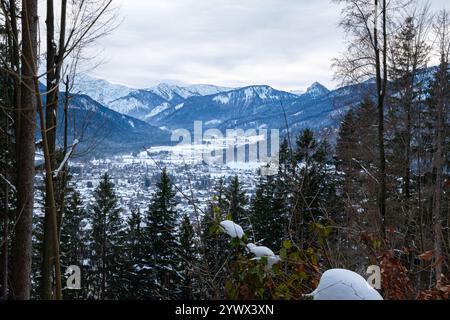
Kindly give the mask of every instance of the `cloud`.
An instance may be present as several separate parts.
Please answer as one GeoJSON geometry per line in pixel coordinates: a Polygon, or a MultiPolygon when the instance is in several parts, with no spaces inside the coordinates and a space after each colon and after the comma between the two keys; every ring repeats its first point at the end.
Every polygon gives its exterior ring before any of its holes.
{"type": "Polygon", "coordinates": [[[138,87],[148,87],[164,81],[179,83],[210,83],[227,86],[240,86],[263,83],[286,90],[305,89],[311,82],[318,81],[330,87],[337,85],[332,80],[331,59],[339,55],[344,47],[342,31],[337,28],[340,8],[329,0],[165,0],[121,0],[116,2],[120,5],[123,22],[117,30],[98,44],[104,49],[103,57],[108,61],[95,70],[94,74],[112,81],[138,87]]]}

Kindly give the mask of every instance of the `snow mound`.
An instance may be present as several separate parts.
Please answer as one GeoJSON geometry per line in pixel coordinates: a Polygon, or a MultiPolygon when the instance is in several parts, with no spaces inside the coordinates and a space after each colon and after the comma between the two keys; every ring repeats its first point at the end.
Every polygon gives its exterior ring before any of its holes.
{"type": "Polygon", "coordinates": [[[252,243],[248,243],[247,246],[248,250],[252,253],[257,257],[264,257],[275,256],[272,250],[264,246],[258,246],[252,243]]]}
{"type": "Polygon", "coordinates": [[[375,289],[371,287],[363,277],[352,271],[344,269],[330,269],[323,274],[321,278],[318,286],[312,293],[306,296],[312,296],[314,300],[383,300],[382,296],[375,289]]]}
{"type": "Polygon", "coordinates": [[[233,238],[241,238],[244,236],[244,232],[241,226],[240,226],[232,221],[228,220],[227,220],[220,222],[220,225],[223,231],[233,238]]]}
{"type": "MultiPolygon", "coordinates": [[[[267,263],[266,270],[268,270],[272,269],[273,265],[274,265],[282,260],[281,259],[278,255],[274,255],[270,256],[265,256],[267,259],[267,263]]],[[[255,260],[258,261],[262,259],[264,257],[256,257],[251,259],[251,260],[255,260]]]]}

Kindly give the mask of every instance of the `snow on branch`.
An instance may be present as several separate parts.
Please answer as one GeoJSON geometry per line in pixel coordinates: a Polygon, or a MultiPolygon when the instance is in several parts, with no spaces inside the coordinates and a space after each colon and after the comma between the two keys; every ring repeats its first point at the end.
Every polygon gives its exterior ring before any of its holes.
{"type": "Polygon", "coordinates": [[[260,261],[263,258],[267,258],[267,263],[266,270],[268,270],[272,269],[273,265],[274,265],[281,261],[281,259],[279,255],[272,255],[274,256],[271,256],[255,257],[250,260],[260,261]]]}
{"type": "Polygon", "coordinates": [[[71,147],[65,156],[59,167],[55,170],[53,174],[54,178],[56,178],[62,170],[73,153],[76,146],[79,142],[79,140],[75,139],[71,147]]]}
{"type": "Polygon", "coordinates": [[[252,243],[248,243],[247,248],[255,257],[250,260],[254,260],[258,261],[262,259],[262,258],[266,258],[267,260],[267,264],[266,269],[268,270],[272,269],[273,265],[274,265],[282,260],[281,259],[278,255],[275,255],[273,251],[267,247],[263,246],[258,246],[252,243]]]}
{"type": "Polygon", "coordinates": [[[329,269],[321,277],[318,287],[311,293],[304,296],[313,297],[314,300],[383,300],[383,297],[373,288],[372,288],[364,278],[358,274],[352,271],[344,269],[329,269]]]}
{"type": "Polygon", "coordinates": [[[237,224],[236,225],[233,221],[227,220],[220,222],[220,225],[223,231],[233,238],[238,238],[240,239],[244,236],[244,232],[241,226],[237,224]]]}
{"type": "Polygon", "coordinates": [[[247,249],[257,257],[264,257],[273,256],[275,255],[272,250],[264,246],[258,246],[252,243],[248,243],[247,245],[247,249]]]}

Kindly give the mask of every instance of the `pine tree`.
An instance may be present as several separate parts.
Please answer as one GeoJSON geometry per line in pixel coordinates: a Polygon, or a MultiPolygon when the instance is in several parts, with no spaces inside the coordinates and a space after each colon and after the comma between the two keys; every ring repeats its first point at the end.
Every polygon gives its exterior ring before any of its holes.
{"type": "Polygon", "coordinates": [[[391,130],[387,140],[387,153],[389,164],[389,175],[402,183],[400,187],[391,189],[389,193],[393,211],[403,211],[404,215],[393,216],[390,222],[395,224],[399,223],[406,228],[400,232],[408,233],[407,238],[414,237],[411,233],[414,229],[409,218],[412,214],[412,193],[414,188],[412,164],[414,160],[413,147],[415,142],[413,130],[419,120],[418,113],[421,108],[420,97],[424,96],[424,77],[418,73],[427,66],[431,47],[426,40],[426,32],[421,24],[426,23],[428,13],[424,12],[414,13],[403,21],[398,31],[394,34],[392,44],[392,53],[390,77],[392,82],[392,93],[389,97],[389,107],[387,115],[387,128],[391,130]]]}
{"type": "Polygon", "coordinates": [[[346,114],[340,125],[337,139],[336,152],[336,159],[337,169],[343,173],[342,184],[342,191],[344,200],[346,203],[345,209],[346,213],[346,226],[351,227],[355,218],[354,209],[354,205],[359,188],[355,188],[356,182],[360,169],[356,161],[361,160],[357,158],[358,146],[358,138],[356,135],[356,127],[354,111],[351,108],[346,114]]]}
{"type": "Polygon", "coordinates": [[[41,266],[42,252],[43,234],[44,216],[44,212],[35,212],[33,219],[32,249],[32,256],[31,289],[31,299],[41,299],[41,266]]]}
{"type": "Polygon", "coordinates": [[[177,233],[177,222],[178,214],[176,208],[175,192],[166,169],[164,169],[161,174],[160,180],[157,184],[157,190],[153,198],[148,211],[145,217],[146,228],[145,233],[145,260],[141,271],[146,277],[146,291],[144,298],[161,299],[171,299],[178,298],[181,292],[179,287],[180,279],[178,271],[179,261],[178,253],[179,251],[179,244],[176,237],[177,233]]]}
{"type": "Polygon", "coordinates": [[[229,203],[227,202],[226,195],[226,188],[225,183],[223,178],[220,178],[218,182],[216,184],[213,189],[213,194],[216,199],[217,200],[213,202],[220,210],[223,214],[227,213],[228,211],[229,203]]]}
{"type": "Polygon", "coordinates": [[[114,190],[114,186],[106,172],[102,177],[99,185],[94,192],[95,201],[92,208],[92,213],[91,224],[92,228],[91,239],[91,255],[90,257],[92,269],[90,273],[90,284],[93,290],[93,297],[97,299],[119,299],[123,288],[124,241],[124,226],[121,217],[121,209],[119,206],[117,197],[114,190]]]}
{"type": "Polygon", "coordinates": [[[223,179],[220,179],[213,188],[213,196],[201,221],[201,230],[202,258],[203,265],[207,270],[204,271],[210,276],[199,279],[202,284],[202,298],[211,299],[221,299],[225,298],[224,286],[226,281],[229,277],[230,271],[230,264],[233,260],[231,248],[229,242],[229,237],[221,231],[219,226],[220,222],[230,218],[228,213],[229,203],[227,197],[228,191],[223,179]]]}
{"type": "Polygon", "coordinates": [[[329,224],[341,214],[341,208],[336,189],[334,166],[331,149],[330,145],[325,141],[317,141],[312,131],[306,128],[297,139],[296,161],[297,159],[296,171],[293,178],[295,182],[295,192],[292,201],[292,215],[291,220],[293,236],[301,246],[307,247],[318,240],[316,229],[321,226],[329,224]]]}
{"type": "Polygon", "coordinates": [[[229,242],[229,237],[219,230],[219,223],[227,218],[224,210],[219,207],[225,203],[223,182],[221,179],[215,189],[216,191],[211,202],[202,219],[201,224],[202,233],[201,233],[203,260],[205,267],[210,278],[202,278],[202,297],[206,299],[221,299],[225,297],[223,289],[226,281],[229,276],[229,268],[228,263],[231,252],[229,242]]]}
{"type": "Polygon", "coordinates": [[[283,202],[279,201],[277,190],[277,181],[276,177],[270,176],[261,176],[251,203],[251,216],[252,228],[257,242],[270,248],[277,249],[281,247],[281,243],[283,239],[285,226],[284,219],[285,215],[283,202]]]}
{"type": "Polygon", "coordinates": [[[180,247],[179,252],[181,260],[180,261],[180,266],[178,267],[181,277],[181,295],[180,297],[184,300],[192,300],[197,294],[197,285],[195,277],[196,273],[197,261],[197,256],[195,248],[194,237],[194,230],[191,224],[189,216],[185,214],[182,219],[181,226],[179,232],[179,239],[180,247]]]}
{"type": "Polygon", "coordinates": [[[85,281],[84,274],[85,276],[87,266],[84,265],[84,260],[88,258],[87,253],[87,233],[86,229],[87,221],[86,222],[87,213],[85,209],[79,193],[75,190],[73,190],[70,195],[64,217],[63,217],[61,229],[61,265],[66,268],[69,266],[74,265],[80,267],[81,273],[82,290],[66,290],[64,293],[64,299],[82,299],[87,297],[87,293],[84,285],[85,281]]]}
{"type": "Polygon", "coordinates": [[[231,216],[233,221],[240,225],[244,228],[250,225],[247,212],[247,207],[248,201],[247,197],[245,193],[242,189],[238,176],[234,176],[231,180],[230,184],[225,192],[225,198],[228,206],[227,213],[231,216]]]}
{"type": "Polygon", "coordinates": [[[336,155],[338,159],[338,164],[339,169],[346,171],[351,171],[353,167],[354,149],[355,151],[357,138],[355,135],[355,124],[354,113],[351,108],[346,114],[343,120],[340,125],[339,132],[336,145],[336,155]]]}
{"type": "Polygon", "coordinates": [[[279,154],[279,162],[280,166],[279,170],[282,174],[286,175],[288,170],[289,172],[292,168],[292,154],[289,143],[288,139],[285,137],[280,145],[279,154]]]}
{"type": "Polygon", "coordinates": [[[7,43],[8,37],[3,20],[0,24],[0,54],[3,58],[0,64],[0,108],[2,111],[0,115],[0,144],[2,147],[0,153],[0,231],[2,235],[0,238],[1,247],[0,245],[0,299],[7,299],[9,290],[9,286],[8,282],[10,270],[9,271],[10,241],[11,224],[15,205],[15,196],[14,192],[16,181],[15,142],[14,127],[14,94],[14,81],[4,70],[10,69],[11,61],[7,43]]]}
{"type": "Polygon", "coordinates": [[[142,218],[139,208],[132,208],[130,216],[127,221],[126,234],[125,241],[126,239],[124,254],[125,259],[124,266],[124,283],[123,281],[124,291],[122,297],[125,299],[130,299],[134,300],[142,298],[143,292],[144,279],[141,278],[141,274],[139,272],[139,267],[143,262],[143,241],[142,218]]]}

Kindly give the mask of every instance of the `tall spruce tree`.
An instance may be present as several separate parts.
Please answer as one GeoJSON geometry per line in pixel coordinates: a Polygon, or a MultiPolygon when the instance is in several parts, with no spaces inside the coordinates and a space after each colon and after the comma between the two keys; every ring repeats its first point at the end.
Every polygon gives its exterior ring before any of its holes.
{"type": "Polygon", "coordinates": [[[86,279],[84,276],[87,270],[85,265],[85,261],[88,257],[87,242],[87,213],[80,195],[76,190],[72,190],[68,201],[67,206],[61,227],[61,263],[63,268],[73,265],[80,267],[82,279],[81,280],[82,285],[81,290],[66,290],[64,293],[64,299],[83,299],[87,297],[87,292],[86,287],[84,284],[86,279]]]}
{"type": "Polygon", "coordinates": [[[144,298],[150,299],[171,299],[178,298],[181,293],[179,284],[181,280],[178,272],[179,260],[179,244],[177,240],[177,223],[178,215],[176,207],[177,203],[175,197],[176,193],[173,188],[171,181],[166,169],[164,169],[161,174],[160,180],[157,184],[157,189],[145,218],[146,227],[145,232],[145,260],[141,270],[146,276],[146,290],[144,298]]]}
{"type": "Polygon", "coordinates": [[[193,300],[197,295],[197,279],[195,278],[197,265],[198,263],[194,240],[194,230],[189,217],[186,213],[182,219],[182,220],[179,232],[179,242],[180,246],[179,250],[180,260],[180,264],[178,268],[181,276],[181,293],[180,297],[184,300],[193,300]]]}
{"type": "Polygon", "coordinates": [[[251,216],[252,228],[257,242],[274,249],[280,248],[283,239],[285,226],[284,219],[285,214],[283,202],[280,201],[279,194],[277,194],[277,177],[269,176],[261,176],[258,183],[255,194],[251,202],[251,216]]]}
{"type": "Polygon", "coordinates": [[[293,178],[295,181],[295,193],[292,201],[291,232],[300,245],[307,247],[318,240],[317,235],[317,227],[323,224],[332,223],[342,208],[336,192],[336,185],[334,179],[335,172],[331,149],[330,145],[325,141],[317,141],[312,130],[306,129],[301,133],[297,139],[297,149],[295,154],[297,163],[293,178]]]}
{"type": "Polygon", "coordinates": [[[123,299],[130,299],[134,300],[143,298],[144,280],[139,272],[139,268],[142,264],[144,259],[143,252],[143,239],[142,216],[139,208],[131,208],[131,214],[128,218],[127,223],[125,241],[125,250],[124,255],[125,259],[123,271],[124,271],[124,291],[122,295],[123,299]]]}
{"type": "Polygon", "coordinates": [[[238,176],[234,176],[231,181],[225,192],[225,198],[228,206],[227,210],[227,214],[229,214],[234,222],[241,225],[243,227],[249,226],[250,224],[247,207],[248,203],[248,199],[245,193],[246,192],[242,190],[242,186],[239,180],[238,176]]]}
{"type": "Polygon", "coordinates": [[[94,192],[94,196],[95,200],[92,208],[91,227],[91,249],[90,253],[91,269],[89,277],[93,293],[93,298],[111,300],[120,298],[123,291],[124,240],[124,225],[121,216],[121,208],[119,207],[118,198],[114,190],[114,186],[106,172],[101,178],[99,185],[94,192]]]}
{"type": "Polygon", "coordinates": [[[0,21],[0,54],[3,58],[0,63],[0,109],[2,110],[0,116],[0,144],[2,147],[0,153],[0,224],[1,228],[0,247],[0,299],[7,299],[9,292],[9,275],[10,239],[12,216],[15,209],[16,169],[15,155],[14,108],[14,80],[4,70],[11,69],[10,49],[8,43],[9,37],[5,27],[5,21],[0,21]]]}
{"type": "Polygon", "coordinates": [[[228,269],[227,260],[230,253],[229,238],[219,230],[219,223],[226,219],[228,205],[225,197],[226,191],[223,179],[220,179],[214,187],[212,200],[209,204],[204,216],[201,221],[201,237],[203,260],[208,278],[202,277],[202,293],[201,291],[202,298],[211,299],[217,299],[224,298],[224,294],[223,290],[228,274],[228,269]]]}

